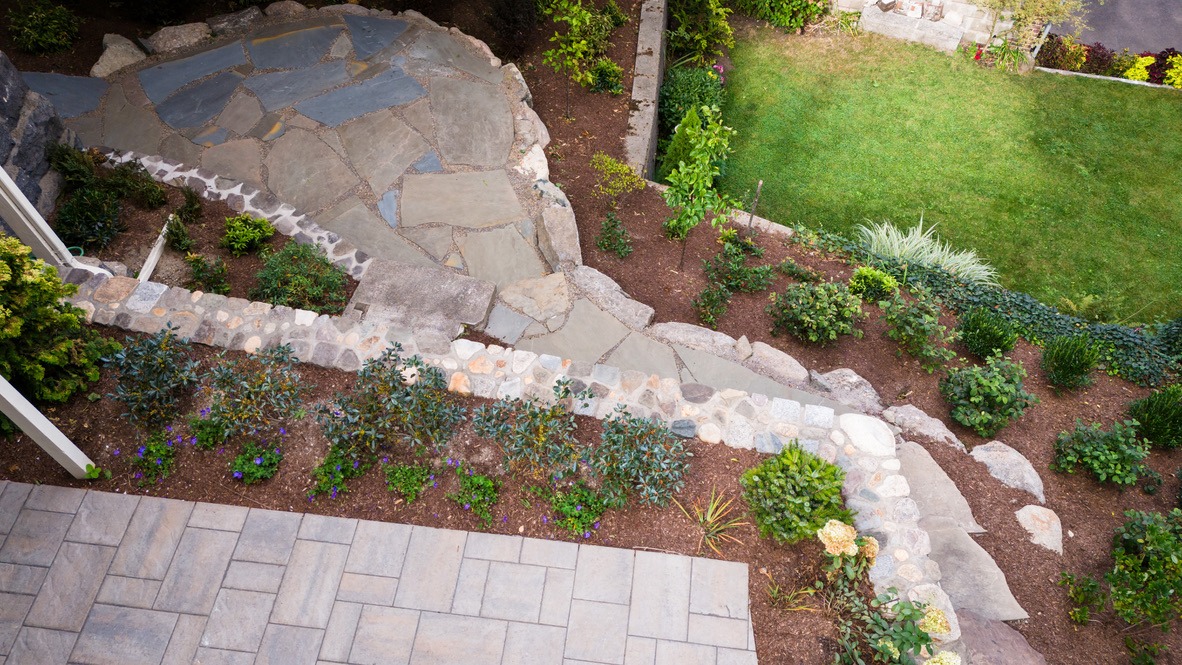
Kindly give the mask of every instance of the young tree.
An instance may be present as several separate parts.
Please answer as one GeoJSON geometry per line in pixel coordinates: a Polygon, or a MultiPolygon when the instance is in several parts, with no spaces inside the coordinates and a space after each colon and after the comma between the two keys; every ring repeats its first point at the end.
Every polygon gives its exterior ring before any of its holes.
{"type": "Polygon", "coordinates": [[[667,177],[670,186],[664,193],[665,202],[678,212],[662,225],[668,238],[683,241],[680,270],[684,262],[685,240],[691,230],[704,220],[708,211],[714,214],[712,225],[719,226],[726,222],[726,216],[735,204],[733,200],[717,191],[714,186],[714,180],[719,174],[719,165],[731,151],[729,140],[736,132],[722,124],[720,111],[716,107],[702,106],[699,113],[691,108],[676,130],[688,148],[688,158],[681,160],[667,177]]]}
{"type": "Polygon", "coordinates": [[[592,46],[586,38],[586,28],[595,18],[593,12],[584,7],[580,0],[558,0],[545,11],[553,14],[553,20],[557,23],[567,23],[566,33],[555,33],[550,40],[556,47],[543,52],[543,62],[554,69],[557,73],[565,73],[568,77],[566,85],[565,118],[571,119],[570,106],[570,87],[572,81],[586,86],[590,81],[590,74],[584,65],[592,55],[592,46]]]}

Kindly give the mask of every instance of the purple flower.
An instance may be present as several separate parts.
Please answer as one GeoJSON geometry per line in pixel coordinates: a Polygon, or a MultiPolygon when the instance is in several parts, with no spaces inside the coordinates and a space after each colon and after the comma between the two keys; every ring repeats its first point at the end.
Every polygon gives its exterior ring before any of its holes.
{"type": "Polygon", "coordinates": [[[469,503],[465,503],[463,507],[464,510],[466,511],[470,509],[470,505],[469,503]]]}
{"type": "Polygon", "coordinates": [[[473,475],[473,471],[474,470],[470,469],[468,471],[468,476],[472,476],[473,475]]]}
{"type": "Polygon", "coordinates": [[[338,489],[334,485],[331,492],[331,496],[333,499],[337,498],[338,494],[338,489]]]}
{"type": "Polygon", "coordinates": [[[139,455],[142,457],[146,450],[146,446],[140,446],[138,450],[139,455]]]}
{"type": "Polygon", "coordinates": [[[274,451],[275,454],[278,455],[280,454],[280,450],[279,448],[275,448],[274,451]]]}
{"type": "Polygon", "coordinates": [[[308,498],[310,503],[314,501],[314,495],[309,495],[308,498]]]}
{"type": "Polygon", "coordinates": [[[284,436],[286,435],[286,431],[285,428],[281,427],[279,430],[279,432],[280,436],[284,436]]]}
{"type": "Polygon", "coordinates": [[[453,461],[451,457],[447,458],[446,462],[449,467],[453,465],[453,461]]]}
{"type": "Polygon", "coordinates": [[[134,479],[135,477],[137,479],[142,478],[142,473],[141,473],[137,471],[134,475],[134,479]]]}
{"type": "Polygon", "coordinates": [[[438,486],[438,482],[436,481],[437,482],[433,482],[432,485],[433,488],[437,488],[438,486]]]}
{"type": "Polygon", "coordinates": [[[429,480],[433,480],[435,479],[435,475],[434,474],[430,474],[429,476],[429,480]]]}
{"type": "Polygon", "coordinates": [[[260,465],[264,462],[263,461],[262,457],[256,457],[254,461],[255,465],[260,465]]]}
{"type": "Polygon", "coordinates": [[[335,468],[336,471],[340,471],[341,469],[341,465],[337,464],[335,468]]]}
{"type": "Polygon", "coordinates": [[[587,532],[584,532],[583,536],[585,540],[586,539],[590,538],[591,534],[588,530],[587,532]]]}
{"type": "Polygon", "coordinates": [[[243,476],[242,472],[238,471],[234,471],[233,473],[233,477],[239,479],[241,479],[243,476]]]}
{"type": "Polygon", "coordinates": [[[388,463],[388,457],[386,456],[385,455],[382,459],[382,463],[384,464],[388,463]]]}
{"type": "Polygon", "coordinates": [[[542,518],[543,525],[544,524],[548,524],[548,517],[544,515],[542,518]]]}
{"type": "Polygon", "coordinates": [[[353,469],[357,469],[359,466],[359,460],[355,460],[353,463],[353,469]]]}
{"type": "Polygon", "coordinates": [[[162,459],[158,458],[155,460],[155,464],[158,466],[162,465],[162,459]]]}
{"type": "Polygon", "coordinates": [[[502,521],[503,523],[507,523],[508,519],[506,514],[504,517],[503,515],[502,521]]]}
{"type": "Polygon", "coordinates": [[[196,445],[197,441],[197,437],[196,436],[192,436],[190,440],[190,445],[196,445]]]}
{"type": "Polygon", "coordinates": [[[219,449],[218,454],[224,454],[225,450],[225,448],[223,447],[219,449]]]}
{"type": "Polygon", "coordinates": [[[113,453],[114,456],[119,456],[120,454],[120,449],[115,449],[113,453]]]}
{"type": "Polygon", "coordinates": [[[581,505],[576,505],[576,512],[581,512],[582,510],[582,505],[580,504],[581,505]]]}
{"type": "Polygon", "coordinates": [[[600,523],[601,522],[598,521],[594,522],[593,527],[596,531],[597,530],[600,528],[600,523]]]}
{"type": "Polygon", "coordinates": [[[171,425],[167,425],[165,428],[168,433],[172,433],[173,429],[172,429],[171,425]]]}

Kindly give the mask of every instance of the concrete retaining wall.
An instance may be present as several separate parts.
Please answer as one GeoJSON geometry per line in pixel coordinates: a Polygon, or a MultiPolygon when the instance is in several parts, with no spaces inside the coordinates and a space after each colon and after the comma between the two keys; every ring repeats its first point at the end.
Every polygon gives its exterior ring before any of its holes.
{"type": "Polygon", "coordinates": [[[654,170],[658,129],[658,95],[664,74],[667,15],[667,0],[645,0],[642,6],[636,56],[634,67],[631,108],[628,127],[625,137],[625,162],[644,177],[651,177],[654,170]]]}

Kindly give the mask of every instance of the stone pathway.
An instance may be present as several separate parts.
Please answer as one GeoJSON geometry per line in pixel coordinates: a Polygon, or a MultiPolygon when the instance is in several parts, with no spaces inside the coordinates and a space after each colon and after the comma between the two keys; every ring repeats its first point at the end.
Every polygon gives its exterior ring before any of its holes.
{"type": "Polygon", "coordinates": [[[300,664],[335,663],[397,663],[455,665],[575,665],[584,664],[753,665],[756,661],[749,611],[747,567],[737,563],[553,541],[170,500],[0,481],[0,661],[3,665],[214,663],[300,664]]]}

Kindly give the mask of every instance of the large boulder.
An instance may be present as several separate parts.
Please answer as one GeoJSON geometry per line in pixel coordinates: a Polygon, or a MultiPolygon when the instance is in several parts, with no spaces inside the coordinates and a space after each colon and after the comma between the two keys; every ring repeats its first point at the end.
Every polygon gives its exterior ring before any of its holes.
{"type": "Polygon", "coordinates": [[[249,31],[263,16],[262,11],[256,6],[251,6],[243,10],[231,13],[223,14],[209,18],[206,22],[214,35],[218,36],[243,34],[249,31]]]}
{"type": "Polygon", "coordinates": [[[883,413],[884,408],[879,395],[870,383],[851,369],[842,368],[823,374],[814,371],[810,372],[811,381],[814,387],[818,388],[827,393],[830,398],[834,400],[864,413],[877,416],[883,413]]]}
{"type": "Polygon", "coordinates": [[[1046,502],[1041,478],[1030,462],[1018,451],[999,441],[994,441],[987,444],[975,447],[970,454],[976,460],[986,465],[990,474],[1006,486],[1028,492],[1034,496],[1041,504],[1046,502]]]}
{"type": "Polygon", "coordinates": [[[1015,512],[1018,522],[1028,532],[1031,542],[1061,555],[1063,551],[1062,546],[1062,526],[1060,520],[1055,512],[1043,506],[1027,505],[1015,512]]]}
{"type": "Polygon", "coordinates": [[[164,27],[143,41],[152,54],[161,53],[191,47],[208,40],[213,35],[208,24],[203,22],[164,27]]]}
{"type": "Polygon", "coordinates": [[[104,35],[103,40],[104,51],[99,59],[90,70],[90,77],[103,78],[117,71],[140,61],[148,57],[131,40],[118,34],[111,33],[104,35]]]}
{"type": "Polygon", "coordinates": [[[928,558],[938,562],[942,576],[939,584],[949,596],[957,612],[968,610],[988,619],[1003,621],[1019,620],[1029,618],[1028,614],[1020,605],[1011,592],[1004,574],[986,550],[951,519],[939,517],[930,517],[920,520],[920,527],[928,532],[932,548],[928,558]]]}
{"type": "Polygon", "coordinates": [[[943,422],[928,415],[916,406],[909,404],[887,408],[882,414],[884,419],[900,428],[905,437],[944,444],[966,452],[965,445],[947,427],[943,422]]]}
{"type": "Polygon", "coordinates": [[[762,342],[751,343],[752,354],[742,362],[744,367],[787,386],[800,387],[807,385],[809,373],[798,361],[788,354],[762,342]]]}

